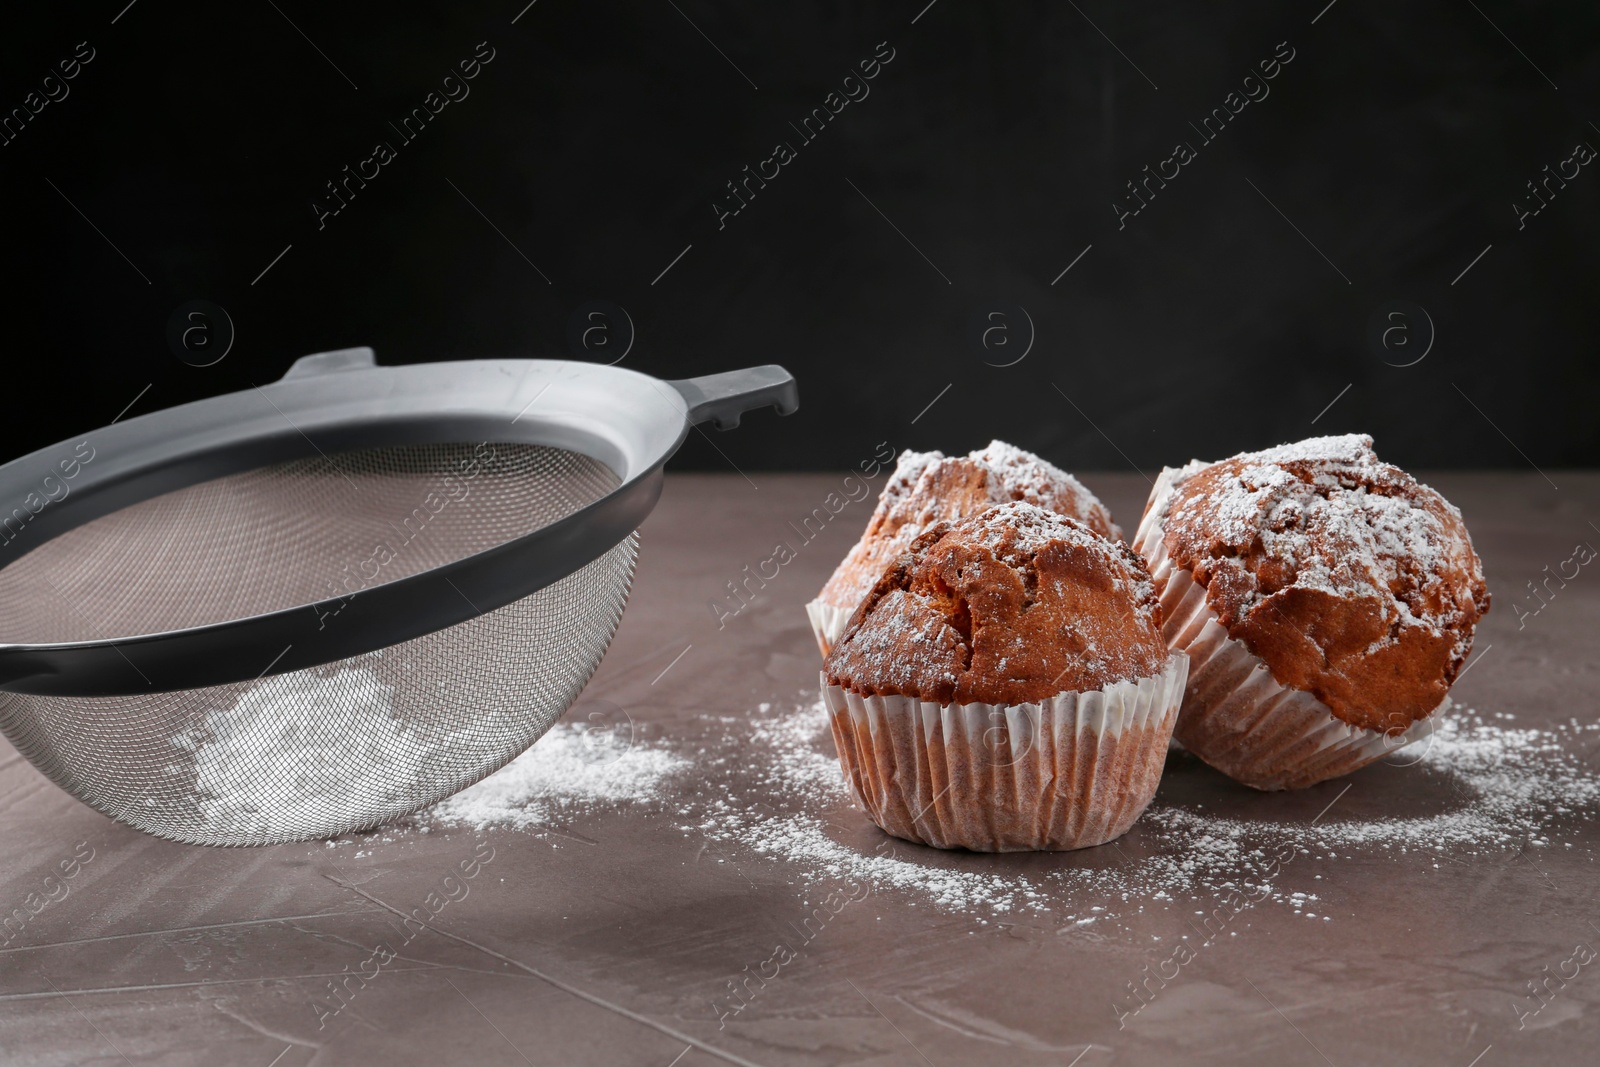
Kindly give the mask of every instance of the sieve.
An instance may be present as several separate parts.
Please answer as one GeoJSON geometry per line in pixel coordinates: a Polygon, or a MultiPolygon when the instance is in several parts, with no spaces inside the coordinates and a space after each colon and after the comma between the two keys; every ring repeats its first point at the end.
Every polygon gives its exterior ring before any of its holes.
{"type": "Polygon", "coordinates": [[[793,377],[772,365],[670,382],[616,367],[552,360],[481,360],[380,367],[368,347],[306,355],[273,383],[124,420],[0,465],[0,729],[24,757],[60,787],[109,817],[164,838],[215,845],[256,845],[327,837],[371,828],[427,806],[489,775],[527,749],[567,710],[595,671],[617,628],[631,588],[640,525],[660,496],[664,464],[698,423],[734,428],[743,412],[770,405],[786,415],[798,406],[793,377]]]}

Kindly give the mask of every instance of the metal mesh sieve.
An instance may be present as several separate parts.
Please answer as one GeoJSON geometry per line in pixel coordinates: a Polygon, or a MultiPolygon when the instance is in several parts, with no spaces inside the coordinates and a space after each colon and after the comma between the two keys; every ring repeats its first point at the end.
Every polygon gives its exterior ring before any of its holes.
{"type": "MultiPolygon", "coordinates": [[[[201,843],[240,845],[307,839],[367,828],[435,802],[503,766],[543,734],[579,694],[612,639],[629,591],[638,541],[635,534],[555,584],[461,623],[366,654],[268,677],[270,650],[256,680],[168,692],[92,697],[0,693],[0,728],[49,778],[100,811],[160,836],[201,843]]],[[[282,463],[190,486],[129,506],[68,531],[0,570],[0,641],[67,641],[132,637],[250,616],[339,597],[473,555],[556,521],[613,490],[619,479],[606,466],[575,452],[541,446],[452,444],[381,448],[282,463]]],[[[340,626],[337,606],[322,613],[322,627],[340,626]]]]}
{"type": "Polygon", "coordinates": [[[630,589],[639,527],[661,494],[664,464],[699,423],[731,430],[745,412],[770,405],[786,415],[799,404],[793,377],[773,364],[667,382],[617,367],[549,360],[469,360],[382,367],[368,348],[305,355],[277,382],[133,417],[0,465],[0,729],[32,763],[67,791],[114,818],[161,836],[197,843],[243,845],[318,838],[371,827],[433,803],[503,766],[539,738],[579,695],[613,637],[630,589]]]}

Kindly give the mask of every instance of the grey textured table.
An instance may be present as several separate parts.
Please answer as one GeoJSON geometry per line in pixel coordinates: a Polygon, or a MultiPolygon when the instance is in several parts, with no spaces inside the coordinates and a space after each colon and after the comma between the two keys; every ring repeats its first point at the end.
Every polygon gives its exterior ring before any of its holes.
{"type": "MultiPolygon", "coordinates": [[[[1549,820],[1547,846],[1491,850],[1443,863],[1426,853],[1358,852],[1282,872],[1284,889],[1314,888],[1330,921],[1308,921],[1287,907],[1250,908],[1124,1029],[1111,1006],[1129,1000],[1127,983],[1181,935],[1191,911],[1166,901],[1116,901],[1121,920],[1092,934],[1057,914],[1081,914],[1095,901],[1054,899],[1045,910],[1004,917],[940,908],[890,885],[849,906],[722,1029],[709,1005],[816,901],[799,870],[730,841],[702,841],[662,811],[598,810],[553,832],[498,830],[369,835],[363,842],[236,851],[187,847],[138,835],[77,804],[7,749],[0,759],[0,908],[46,901],[0,952],[0,1061],[9,1064],[610,1064],[699,1067],[720,1062],[892,1064],[1425,1064],[1596,1063],[1600,975],[1585,967],[1523,1028],[1512,1005],[1529,1002],[1528,982],[1569,960],[1575,943],[1600,944],[1592,809],[1549,820]],[[474,853],[481,839],[495,850],[464,898],[449,904],[324,1028],[313,1002],[331,978],[356,970],[398,926],[387,906],[409,911],[474,853]]],[[[817,658],[801,608],[860,530],[871,503],[853,503],[720,630],[708,604],[841,483],[835,476],[671,476],[662,505],[645,527],[633,602],[590,693],[625,707],[644,740],[690,752],[713,733],[734,732],[760,702],[793,702],[816,685],[817,658]]],[[[1456,688],[1461,702],[1515,714],[1520,725],[1594,720],[1600,691],[1600,580],[1586,569],[1521,630],[1511,604],[1579,541],[1599,542],[1600,476],[1551,471],[1559,490],[1535,473],[1429,476],[1466,514],[1497,602],[1477,638],[1483,659],[1456,688]]],[[[1181,754],[1170,758],[1161,798],[1249,816],[1269,804],[1295,818],[1362,819],[1453,804],[1436,775],[1385,765],[1290,797],[1252,795],[1181,754]]],[[[944,855],[903,845],[902,858],[1002,873],[1119,862],[1109,846],[1074,854],[998,858],[944,855]]],[[[1138,475],[1086,476],[1126,527],[1136,523],[1146,486],[1138,475]]],[[[847,803],[827,815],[845,845],[869,854],[883,839],[847,803]]],[[[1182,854],[1183,843],[1140,823],[1118,844],[1127,855],[1182,854]]],[[[675,786],[687,799],[739,766],[698,766],[675,786]]]]}

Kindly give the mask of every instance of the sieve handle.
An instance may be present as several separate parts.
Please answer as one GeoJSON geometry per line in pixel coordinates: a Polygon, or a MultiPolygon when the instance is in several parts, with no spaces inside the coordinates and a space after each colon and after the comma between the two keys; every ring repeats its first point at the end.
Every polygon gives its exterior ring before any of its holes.
{"type": "Polygon", "coordinates": [[[287,381],[350,370],[370,369],[376,366],[375,354],[372,348],[363,346],[322,352],[299,357],[281,379],[287,381]]]}
{"type": "Polygon", "coordinates": [[[727,430],[738,427],[742,413],[768,406],[775,407],[780,416],[792,414],[798,409],[798,392],[796,382],[790,373],[780,365],[764,365],[694,378],[666,382],[683,396],[688,408],[686,417],[691,424],[713,421],[717,429],[727,430]]]}

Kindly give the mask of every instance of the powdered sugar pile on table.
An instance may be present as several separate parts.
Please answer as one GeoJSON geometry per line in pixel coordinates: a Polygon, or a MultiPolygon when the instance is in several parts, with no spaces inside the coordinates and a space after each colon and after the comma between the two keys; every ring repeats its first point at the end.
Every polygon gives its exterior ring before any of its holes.
{"type": "Polygon", "coordinates": [[[598,754],[586,739],[581,724],[559,723],[527,751],[498,772],[418,815],[418,823],[463,824],[480,829],[498,825],[520,829],[541,828],[554,816],[658,799],[669,781],[689,766],[688,761],[663,749],[635,743],[619,755],[611,751],[598,754]]]}

